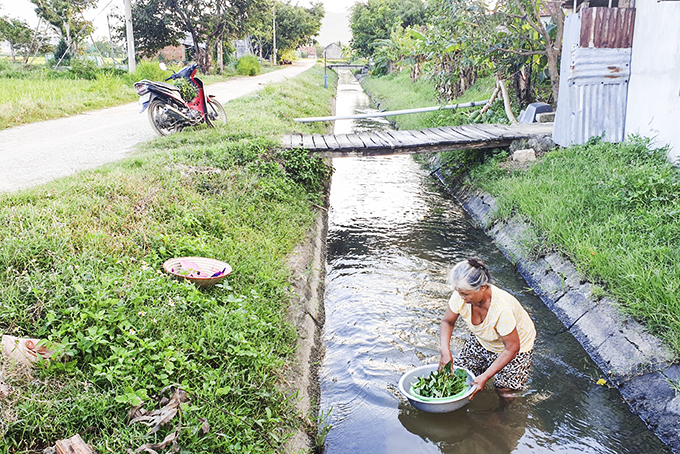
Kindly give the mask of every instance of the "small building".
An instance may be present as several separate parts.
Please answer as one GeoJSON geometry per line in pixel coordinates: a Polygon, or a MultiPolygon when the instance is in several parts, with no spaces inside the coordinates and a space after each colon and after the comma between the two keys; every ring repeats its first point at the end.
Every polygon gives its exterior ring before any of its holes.
{"type": "Polygon", "coordinates": [[[234,56],[237,60],[244,56],[249,55],[253,55],[254,53],[253,49],[252,42],[249,36],[242,40],[237,40],[233,42],[235,50],[234,56]]]}
{"type": "MultiPolygon", "coordinates": [[[[553,135],[554,142],[563,146],[586,143],[592,137],[602,136],[605,141],[622,142],[628,134],[638,134],[653,139],[653,146],[660,147],[669,144],[668,160],[680,163],[680,129],[677,125],[680,114],[680,58],[680,26],[680,2],[664,0],[620,0],[610,3],[619,7],[592,7],[578,1],[573,3],[578,11],[567,16],[565,21],[561,63],[559,97],[553,135]]],[[[566,2],[563,6],[568,7],[571,2],[566,2]]]]}
{"type": "Polygon", "coordinates": [[[324,52],[326,59],[331,60],[341,60],[343,57],[342,48],[339,43],[335,42],[328,45],[324,48],[324,52]]]}
{"type": "Polygon", "coordinates": [[[316,48],[313,46],[301,46],[298,50],[299,54],[301,58],[305,58],[316,59],[317,57],[316,48]]]}
{"type": "Polygon", "coordinates": [[[186,61],[186,51],[185,46],[180,44],[179,46],[167,46],[160,50],[159,54],[162,59],[166,61],[171,61],[182,62],[186,61]]]}

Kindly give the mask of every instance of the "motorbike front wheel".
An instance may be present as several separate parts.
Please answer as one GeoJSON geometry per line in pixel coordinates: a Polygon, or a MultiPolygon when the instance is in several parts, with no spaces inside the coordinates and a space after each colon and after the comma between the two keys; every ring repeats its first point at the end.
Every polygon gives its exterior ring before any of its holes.
{"type": "Polygon", "coordinates": [[[182,130],[182,126],[180,122],[167,113],[166,104],[158,99],[155,99],[149,104],[148,111],[149,120],[154,130],[161,136],[165,136],[182,130]]]}
{"type": "Polygon", "coordinates": [[[227,116],[224,108],[219,102],[214,99],[208,99],[207,104],[207,109],[206,122],[208,126],[213,127],[220,125],[226,125],[227,121],[227,116]]]}

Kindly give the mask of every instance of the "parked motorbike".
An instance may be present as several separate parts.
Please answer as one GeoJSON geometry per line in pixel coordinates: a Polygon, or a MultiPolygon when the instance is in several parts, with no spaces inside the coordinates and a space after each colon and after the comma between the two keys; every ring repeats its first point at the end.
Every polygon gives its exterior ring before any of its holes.
{"type": "MultiPolygon", "coordinates": [[[[185,67],[164,80],[187,79],[199,92],[189,103],[183,99],[180,88],[167,83],[150,81],[145,79],[135,83],[134,88],[140,96],[139,102],[142,107],[141,113],[148,108],[148,115],[151,125],[158,134],[163,136],[180,131],[186,127],[206,123],[210,128],[218,124],[226,124],[227,118],[224,108],[212,95],[206,95],[203,82],[196,75],[199,65],[193,64],[185,67]]],[[[167,70],[167,66],[162,62],[160,66],[162,70],[167,70]]]]}

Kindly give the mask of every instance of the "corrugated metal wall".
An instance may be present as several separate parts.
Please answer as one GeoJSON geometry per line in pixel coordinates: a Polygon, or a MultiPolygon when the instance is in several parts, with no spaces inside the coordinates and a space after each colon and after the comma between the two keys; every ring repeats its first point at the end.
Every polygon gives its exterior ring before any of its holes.
{"type": "Polygon", "coordinates": [[[630,69],[632,33],[634,21],[634,10],[613,8],[586,8],[581,13],[568,16],[565,22],[559,98],[553,134],[553,141],[562,146],[586,143],[591,137],[603,136],[603,140],[611,142],[623,142],[628,85],[630,69]]]}

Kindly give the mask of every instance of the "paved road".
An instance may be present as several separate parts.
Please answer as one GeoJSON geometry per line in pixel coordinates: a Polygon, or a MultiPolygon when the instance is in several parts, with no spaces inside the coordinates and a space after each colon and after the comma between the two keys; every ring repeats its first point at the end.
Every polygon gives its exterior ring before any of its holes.
{"type": "MultiPolygon", "coordinates": [[[[103,164],[121,159],[129,155],[137,144],[157,137],[149,123],[146,112],[140,116],[138,103],[130,103],[117,107],[95,111],[71,117],[24,125],[0,131],[0,193],[10,192],[40,184],[87,169],[95,168],[103,164]]],[[[294,77],[308,69],[314,64],[313,60],[297,61],[290,67],[254,77],[243,77],[209,85],[206,90],[224,104],[231,100],[261,89],[265,84],[278,82],[294,77]]]]}

